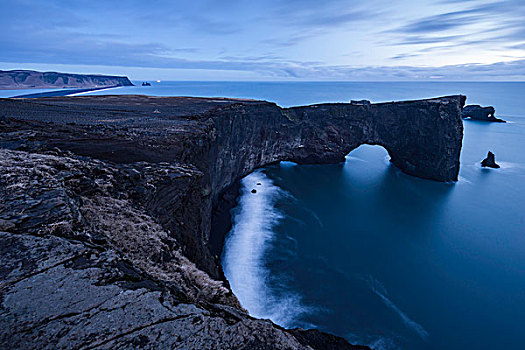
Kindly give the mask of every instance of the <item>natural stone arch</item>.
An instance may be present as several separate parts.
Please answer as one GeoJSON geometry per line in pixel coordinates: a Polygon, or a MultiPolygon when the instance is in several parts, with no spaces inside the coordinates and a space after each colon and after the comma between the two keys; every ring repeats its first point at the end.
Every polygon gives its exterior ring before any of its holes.
{"type": "Polygon", "coordinates": [[[211,165],[208,172],[214,207],[217,203],[219,194],[227,187],[256,168],[278,161],[285,160],[301,163],[334,163],[344,161],[345,155],[362,144],[379,145],[385,148],[390,155],[392,163],[407,174],[437,181],[456,181],[459,173],[459,162],[463,133],[461,110],[465,100],[464,96],[458,95],[425,100],[373,104],[365,103],[336,103],[287,108],[280,108],[272,103],[258,101],[234,104],[214,110],[210,115],[210,148],[206,162],[211,165]]]}
{"type": "MultiPolygon", "coordinates": [[[[220,252],[222,241],[229,227],[229,210],[235,203],[236,193],[235,186],[241,178],[257,168],[283,160],[299,163],[336,163],[345,161],[345,155],[362,144],[379,145],[386,149],[394,165],[407,174],[437,181],[457,181],[463,133],[461,110],[465,100],[464,96],[450,96],[436,99],[375,104],[361,103],[347,103],[325,104],[288,108],[281,108],[275,104],[262,101],[244,101],[217,108],[199,117],[204,122],[207,138],[197,140],[202,146],[198,152],[192,152],[190,162],[203,170],[202,187],[209,200],[205,199],[201,225],[196,231],[206,233],[199,240],[206,242],[215,242],[216,249],[207,245],[201,246],[203,253],[209,248],[212,257],[220,252]]],[[[200,252],[195,252],[195,261],[208,259],[201,259],[200,252]]],[[[219,272],[207,269],[213,276],[219,272]]],[[[191,239],[195,233],[188,232],[191,239]]]]}
{"type": "Polygon", "coordinates": [[[362,144],[379,145],[385,148],[390,156],[393,164],[406,173],[418,177],[440,181],[456,181],[459,170],[459,158],[462,144],[463,130],[461,119],[461,109],[464,103],[464,96],[454,96],[428,100],[373,104],[327,104],[287,109],[285,113],[289,116],[293,116],[293,120],[301,120],[301,125],[310,123],[311,127],[303,127],[291,133],[297,135],[289,156],[290,160],[302,163],[328,163],[343,160],[345,155],[362,144]]]}

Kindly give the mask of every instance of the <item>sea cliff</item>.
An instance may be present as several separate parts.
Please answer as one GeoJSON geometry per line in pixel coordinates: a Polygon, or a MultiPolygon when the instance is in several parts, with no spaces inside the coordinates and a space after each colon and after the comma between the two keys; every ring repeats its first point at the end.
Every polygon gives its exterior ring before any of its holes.
{"type": "Polygon", "coordinates": [[[28,70],[16,70],[4,71],[0,70],[0,89],[17,89],[40,88],[96,88],[105,87],[128,86],[134,86],[127,77],[121,76],[93,75],[50,72],[40,72],[28,70]]]}
{"type": "Polygon", "coordinates": [[[362,144],[379,144],[387,149],[395,165],[408,174],[439,181],[457,180],[462,137],[461,109],[466,99],[462,95],[426,100],[379,104],[326,104],[283,109],[272,103],[248,100],[131,96],[88,97],[0,100],[0,279],[0,344],[14,348],[74,348],[151,347],[155,348],[336,349],[366,348],[351,345],[341,338],[316,331],[286,330],[268,321],[251,318],[242,308],[223,278],[214,242],[220,246],[228,227],[224,223],[232,197],[225,198],[240,178],[259,167],[282,160],[304,163],[326,163],[342,161],[347,153],[362,144]]]}

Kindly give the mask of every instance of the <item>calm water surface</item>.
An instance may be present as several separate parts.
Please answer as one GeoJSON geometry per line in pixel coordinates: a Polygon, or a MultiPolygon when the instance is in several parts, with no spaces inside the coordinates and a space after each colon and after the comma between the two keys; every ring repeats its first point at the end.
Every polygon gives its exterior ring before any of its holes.
{"type": "MultiPolygon", "coordinates": [[[[243,192],[234,214],[234,226],[228,238],[223,256],[225,272],[241,302],[254,316],[269,318],[288,327],[313,327],[340,335],[354,342],[368,344],[378,349],[521,349],[525,341],[525,104],[525,84],[421,83],[365,83],[360,93],[358,84],[349,84],[344,100],[366,98],[378,101],[419,98],[458,93],[467,94],[470,103],[492,104],[508,124],[494,124],[466,121],[459,182],[455,184],[438,183],[406,176],[389,164],[387,152],[380,146],[362,146],[350,153],[344,164],[326,165],[297,165],[286,163],[257,171],[243,180],[243,192]],[[499,170],[481,169],[479,163],[491,149],[502,166],[499,170]],[[260,188],[255,195],[250,192],[252,188],[260,188]]],[[[332,101],[343,100],[340,86],[335,86],[332,101]]],[[[296,104],[311,102],[300,93],[296,104]]],[[[295,104],[282,97],[283,105],[295,104]]],[[[315,94],[328,88],[323,84],[315,94]]]]}

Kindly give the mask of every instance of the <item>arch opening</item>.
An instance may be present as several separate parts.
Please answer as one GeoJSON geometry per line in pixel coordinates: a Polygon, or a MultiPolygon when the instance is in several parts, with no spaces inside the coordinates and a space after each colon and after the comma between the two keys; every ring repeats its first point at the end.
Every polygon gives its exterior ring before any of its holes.
{"type": "Polygon", "coordinates": [[[364,143],[354,148],[348,152],[345,156],[345,163],[352,159],[358,161],[378,163],[380,160],[385,164],[390,164],[391,156],[386,148],[378,144],[372,144],[364,143]]]}

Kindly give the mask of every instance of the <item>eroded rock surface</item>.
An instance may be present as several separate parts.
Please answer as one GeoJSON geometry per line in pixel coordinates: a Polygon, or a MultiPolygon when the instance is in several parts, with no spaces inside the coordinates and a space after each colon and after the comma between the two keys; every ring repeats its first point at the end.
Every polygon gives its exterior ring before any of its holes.
{"type": "Polygon", "coordinates": [[[75,74],[52,72],[41,72],[29,70],[16,70],[4,71],[0,70],[0,89],[16,89],[39,88],[87,88],[125,86],[134,86],[127,77],[118,76],[98,75],[75,74]]]}
{"type": "Polygon", "coordinates": [[[499,168],[501,167],[495,162],[495,154],[490,151],[489,151],[486,158],[482,160],[481,165],[482,167],[499,168]]]}
{"type": "Polygon", "coordinates": [[[492,122],[506,122],[503,120],[495,117],[495,110],[493,106],[483,107],[479,105],[468,105],[463,108],[462,113],[462,118],[469,118],[473,120],[485,121],[492,122]]]}
{"type": "Polygon", "coordinates": [[[249,317],[223,282],[212,279],[184,256],[176,239],[158,224],[133,197],[155,192],[167,179],[183,192],[188,185],[186,179],[202,175],[198,170],[178,165],[157,164],[153,168],[142,162],[116,167],[94,160],[81,160],[71,155],[36,154],[2,149],[0,153],[0,191],[1,197],[0,220],[0,343],[3,347],[20,348],[157,348],[196,349],[221,348],[233,349],[310,348],[307,343],[269,322],[249,317]]]}
{"type": "Polygon", "coordinates": [[[457,178],[462,135],[461,113],[464,97],[456,96],[430,100],[382,104],[330,104],[284,109],[268,102],[226,99],[162,98],[139,96],[104,96],[100,97],[54,98],[27,100],[0,100],[0,345],[13,348],[87,348],[268,349],[343,349],[358,348],[337,337],[316,331],[285,330],[268,321],[254,319],[247,315],[223,279],[218,259],[210,244],[214,240],[220,243],[225,232],[212,231],[212,225],[230,187],[255,168],[281,159],[304,163],[324,163],[341,161],[348,152],[364,143],[383,145],[388,150],[394,164],[407,173],[441,181],[451,181],[457,178]]]}

